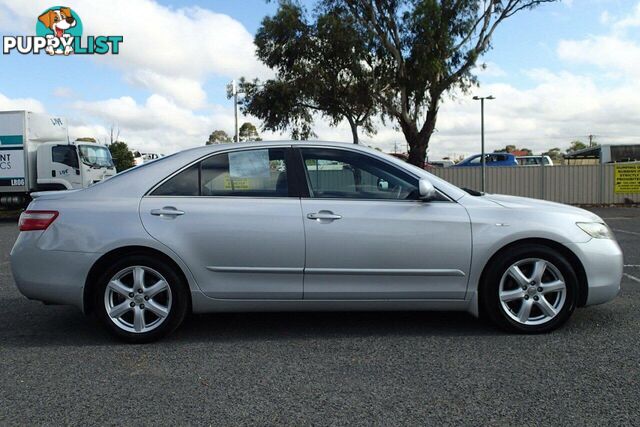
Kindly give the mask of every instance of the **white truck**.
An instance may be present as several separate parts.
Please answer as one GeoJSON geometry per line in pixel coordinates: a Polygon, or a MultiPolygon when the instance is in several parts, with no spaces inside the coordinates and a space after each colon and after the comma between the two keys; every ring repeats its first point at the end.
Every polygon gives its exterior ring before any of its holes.
{"type": "Polygon", "coordinates": [[[25,111],[0,111],[0,207],[16,207],[25,206],[30,200],[30,193],[38,191],[52,191],[85,188],[117,173],[109,151],[105,145],[88,142],[69,142],[66,119],[25,111]]]}

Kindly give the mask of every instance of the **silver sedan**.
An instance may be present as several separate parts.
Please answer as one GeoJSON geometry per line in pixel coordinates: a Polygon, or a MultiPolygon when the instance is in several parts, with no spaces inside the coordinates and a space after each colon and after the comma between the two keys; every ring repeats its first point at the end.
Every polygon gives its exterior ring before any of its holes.
{"type": "Polygon", "coordinates": [[[97,316],[112,333],[130,342],[154,341],[176,329],[189,312],[320,310],[460,310],[489,317],[496,325],[515,332],[532,333],[551,331],[566,322],[576,307],[607,302],[618,295],[623,267],[621,250],[602,219],[582,209],[540,200],[466,192],[430,174],[377,151],[344,143],[277,142],[208,146],[187,150],[129,170],[85,190],[38,193],[20,219],[20,234],[10,255],[16,284],[25,297],[53,304],[70,304],[97,316]]]}

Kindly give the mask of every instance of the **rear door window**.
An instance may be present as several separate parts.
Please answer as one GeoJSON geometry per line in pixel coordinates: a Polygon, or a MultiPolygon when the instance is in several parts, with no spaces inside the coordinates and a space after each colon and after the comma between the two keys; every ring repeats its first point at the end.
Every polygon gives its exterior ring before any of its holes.
{"type": "Polygon", "coordinates": [[[288,197],[288,179],[285,158],[285,149],[278,148],[274,149],[246,150],[221,154],[209,158],[201,162],[201,195],[206,196],[234,196],[257,197],[288,197]]]}
{"type": "Polygon", "coordinates": [[[158,196],[233,196],[256,197],[287,197],[289,193],[288,177],[285,157],[286,149],[282,148],[265,149],[247,150],[219,154],[211,156],[177,174],[157,188],[151,195],[158,196]]]}

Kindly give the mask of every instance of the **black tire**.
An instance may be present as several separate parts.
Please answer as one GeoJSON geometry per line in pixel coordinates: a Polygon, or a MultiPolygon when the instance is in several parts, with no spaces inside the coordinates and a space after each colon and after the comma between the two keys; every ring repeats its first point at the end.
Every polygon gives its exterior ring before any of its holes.
{"type": "MultiPolygon", "coordinates": [[[[545,333],[556,329],[564,324],[569,319],[577,304],[578,290],[578,279],[572,266],[561,253],[549,247],[538,244],[524,244],[502,252],[492,259],[491,264],[487,266],[479,292],[481,313],[497,326],[508,331],[527,334],[545,333]],[[503,307],[499,294],[501,280],[511,266],[523,260],[538,258],[552,264],[562,276],[565,286],[564,303],[554,316],[540,324],[525,324],[513,319],[503,307]]],[[[531,303],[535,297],[527,295],[527,299],[532,298],[531,303]]],[[[517,299],[513,304],[518,304],[517,299]]],[[[515,279],[512,283],[516,283],[515,279]]]]}
{"type": "Polygon", "coordinates": [[[146,343],[158,340],[168,335],[180,326],[185,318],[190,306],[190,301],[188,287],[184,280],[175,270],[160,259],[146,254],[131,254],[115,262],[104,271],[97,283],[97,287],[94,293],[93,312],[104,326],[116,337],[126,342],[133,343],[146,343]],[[120,272],[134,266],[139,266],[151,269],[163,276],[170,290],[171,303],[168,307],[168,315],[153,329],[146,332],[137,332],[127,331],[109,316],[105,302],[105,294],[107,286],[112,278],[120,272]]]}

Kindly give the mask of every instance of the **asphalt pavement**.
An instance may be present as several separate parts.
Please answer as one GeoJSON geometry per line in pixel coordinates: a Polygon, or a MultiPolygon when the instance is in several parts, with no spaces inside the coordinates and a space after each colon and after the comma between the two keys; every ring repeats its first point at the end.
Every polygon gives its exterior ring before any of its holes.
{"type": "Polygon", "coordinates": [[[14,219],[0,221],[0,425],[31,424],[115,425],[130,424],[264,425],[281,424],[306,425],[425,425],[634,425],[640,418],[640,209],[630,208],[595,209],[614,229],[625,254],[625,275],[622,294],[611,303],[577,310],[564,328],[549,334],[534,336],[508,335],[464,313],[344,313],[220,314],[192,316],[183,327],[164,341],[147,345],[125,345],[110,338],[95,321],[71,307],[49,306],[23,298],[16,289],[9,268],[9,251],[18,233],[14,219]]]}

